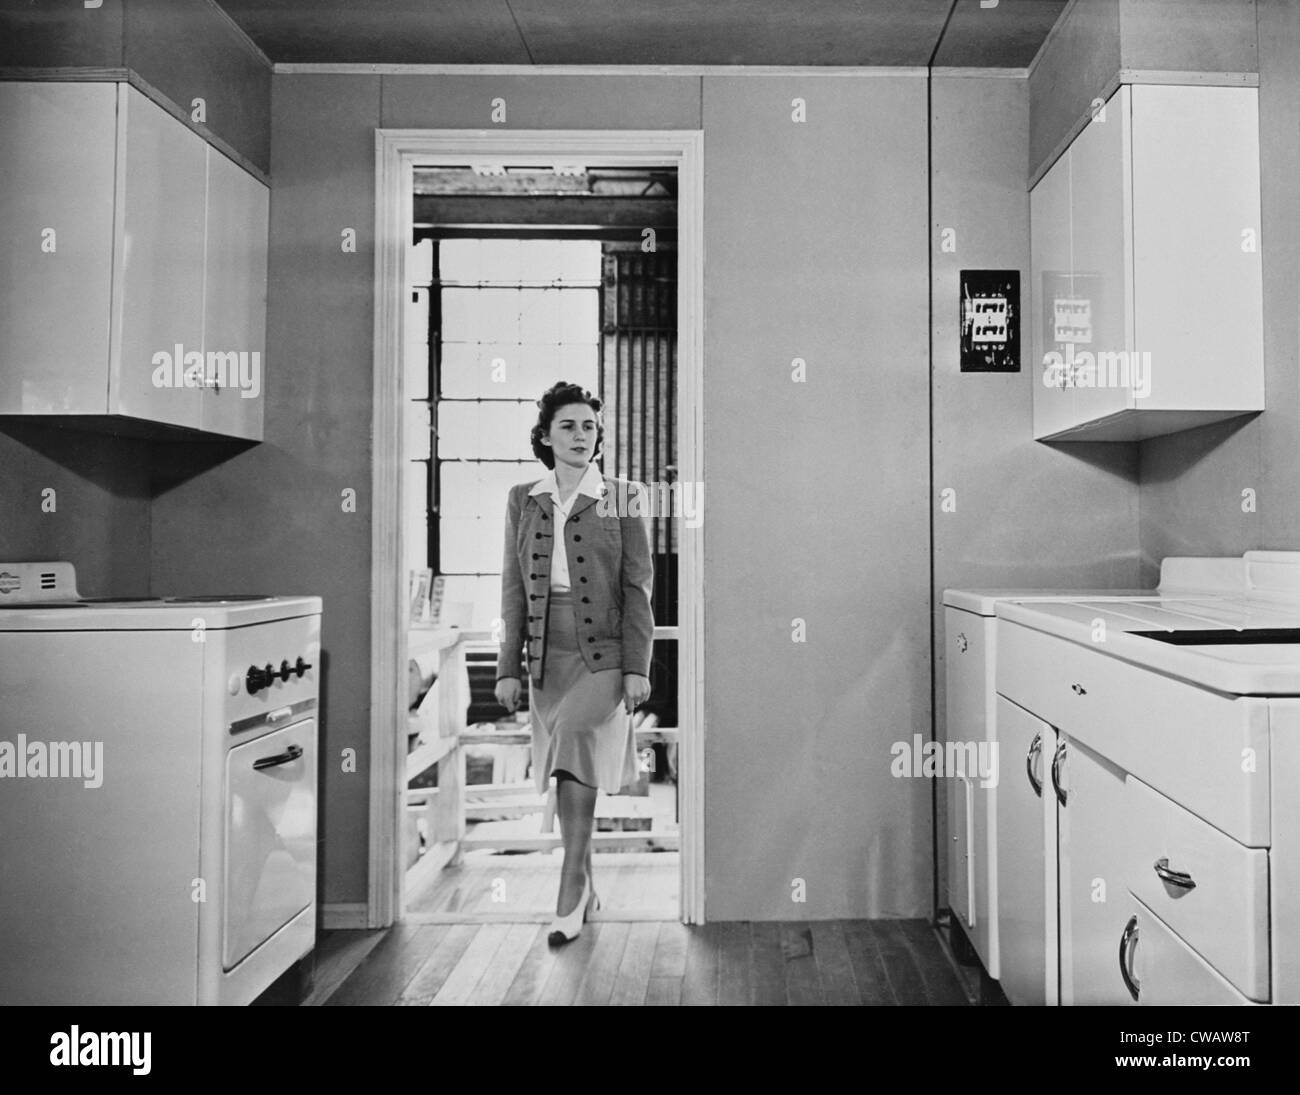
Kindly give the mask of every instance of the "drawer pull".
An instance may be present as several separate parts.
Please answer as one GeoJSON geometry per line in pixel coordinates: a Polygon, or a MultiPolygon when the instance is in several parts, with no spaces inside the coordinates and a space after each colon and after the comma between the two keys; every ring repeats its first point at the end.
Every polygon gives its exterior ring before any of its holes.
{"type": "Polygon", "coordinates": [[[1128,991],[1135,1002],[1139,999],[1140,989],[1140,981],[1132,974],[1132,950],[1138,939],[1138,920],[1137,916],[1131,916],[1122,934],[1119,947],[1119,961],[1121,976],[1128,991]]]}
{"type": "Polygon", "coordinates": [[[964,633],[958,633],[956,640],[956,644],[959,652],[964,653],[966,652],[969,646],[969,642],[964,633]]]}
{"type": "Polygon", "coordinates": [[[1035,733],[1034,737],[1029,747],[1026,757],[1026,770],[1029,781],[1037,797],[1042,797],[1042,782],[1035,777],[1034,770],[1036,757],[1041,753],[1042,735],[1040,731],[1035,733]]]}
{"type": "Polygon", "coordinates": [[[1162,882],[1189,891],[1195,888],[1196,884],[1189,873],[1174,870],[1170,869],[1168,857],[1161,857],[1154,862],[1153,868],[1162,882]]]}
{"type": "Polygon", "coordinates": [[[1051,766],[1051,778],[1058,802],[1063,808],[1067,802],[1067,795],[1060,783],[1060,766],[1066,752],[1066,743],[1063,739],[1057,745],[1051,766]]]}
{"type": "Polygon", "coordinates": [[[1083,686],[1077,683],[1072,683],[1070,687],[1075,694],[1081,696],[1086,695],[1087,691],[1083,686]]]}
{"type": "Polygon", "coordinates": [[[302,747],[292,743],[285,752],[256,760],[253,765],[254,770],[263,770],[292,762],[301,758],[304,754],[302,747]]]}

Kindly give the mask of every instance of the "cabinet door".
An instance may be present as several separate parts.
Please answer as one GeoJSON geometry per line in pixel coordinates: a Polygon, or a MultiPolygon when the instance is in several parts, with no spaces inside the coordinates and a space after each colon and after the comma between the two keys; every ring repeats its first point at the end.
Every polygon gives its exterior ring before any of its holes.
{"type": "MultiPolygon", "coordinates": [[[[988,697],[986,677],[987,651],[984,635],[984,617],[948,606],[945,610],[946,741],[962,743],[983,741],[987,738],[986,707],[988,697]]],[[[972,933],[978,925],[985,936],[975,903],[975,872],[987,866],[983,852],[975,843],[975,796],[981,793],[979,788],[963,775],[946,783],[949,826],[948,859],[949,906],[988,966],[987,948],[972,933]]]]}
{"type": "Polygon", "coordinates": [[[1116,942],[1127,918],[1128,896],[1125,880],[1128,858],[1123,851],[1134,835],[1126,821],[1125,773],[1073,739],[1061,736],[1054,780],[1049,774],[1049,790],[1058,785],[1063,799],[1058,812],[1060,993],[1062,1005],[1122,1005],[1132,1002],[1116,974],[1116,942]]]}
{"type": "Polygon", "coordinates": [[[1127,409],[1131,402],[1129,351],[1131,347],[1129,309],[1131,214],[1126,184],[1129,177],[1129,88],[1123,85],[1091,119],[1070,147],[1071,241],[1070,295],[1076,316],[1074,351],[1081,360],[1075,371],[1074,417],[1077,422],[1090,422],[1127,409]]]}
{"type": "Polygon", "coordinates": [[[113,84],[4,82],[0,84],[0,414],[105,414],[113,247],[117,90],[113,84]]]}
{"type": "Polygon", "coordinates": [[[1038,182],[1030,193],[1031,232],[1031,316],[1033,355],[1032,365],[1034,436],[1038,438],[1049,436],[1073,424],[1074,393],[1059,369],[1048,370],[1046,354],[1063,355],[1070,319],[1070,204],[1069,151],[1067,151],[1038,182]]]}
{"type": "Polygon", "coordinates": [[[1050,763],[1056,738],[1053,728],[999,695],[997,703],[997,727],[1001,776],[996,801],[997,823],[998,944],[1001,988],[1014,1005],[1039,1005],[1056,1002],[1056,814],[1056,804],[1049,784],[1044,788],[1045,760],[1050,763]]]}
{"type": "Polygon", "coordinates": [[[1206,410],[1263,409],[1264,399],[1261,247],[1259,242],[1260,200],[1257,88],[1157,86],[1132,88],[1134,256],[1137,341],[1152,354],[1152,407],[1206,410]]]}
{"type": "Polygon", "coordinates": [[[267,272],[268,188],[218,151],[208,147],[207,243],[204,312],[204,345],[206,361],[206,382],[202,406],[202,428],[215,433],[257,440],[262,438],[267,272]]]}
{"type": "Polygon", "coordinates": [[[122,196],[119,254],[115,289],[109,398],[109,412],[198,429],[201,423],[201,375],[191,376],[192,387],[183,383],[186,363],[201,363],[203,339],[203,294],[207,143],[134,89],[124,84],[119,86],[119,192],[122,196]]]}

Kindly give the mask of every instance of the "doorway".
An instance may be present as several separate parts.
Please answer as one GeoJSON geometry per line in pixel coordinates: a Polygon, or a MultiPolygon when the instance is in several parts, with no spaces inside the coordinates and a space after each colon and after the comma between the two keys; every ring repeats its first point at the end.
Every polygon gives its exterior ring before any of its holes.
{"type": "MultiPolygon", "coordinates": [[[[517,914],[531,888],[533,904],[543,900],[545,866],[526,853],[545,851],[549,819],[543,809],[541,833],[510,823],[526,816],[536,828],[539,803],[510,800],[526,757],[527,724],[510,725],[479,693],[495,671],[491,574],[482,573],[484,557],[499,567],[499,545],[465,536],[466,520],[500,514],[461,514],[473,490],[444,498],[449,486],[505,477],[516,483],[541,474],[499,452],[455,452],[455,439],[477,434],[464,423],[524,416],[532,399],[482,401],[483,392],[462,392],[466,405],[442,407],[452,440],[439,427],[420,467],[408,442],[424,428],[411,404],[424,402],[410,376],[420,324],[410,322],[412,290],[449,280],[461,291],[453,306],[471,315],[492,289],[528,288],[524,272],[543,277],[556,301],[563,281],[547,265],[569,271],[568,314],[582,316],[584,285],[602,298],[594,384],[561,372],[606,398],[606,474],[642,480],[665,499],[701,498],[701,134],[692,132],[496,134],[380,131],[377,135],[377,199],[370,876],[367,922],[384,927],[403,913],[412,850],[429,857],[418,877],[425,904],[445,862],[465,863],[468,844],[525,855],[495,856],[482,881],[462,869],[460,893],[442,896],[433,917],[463,915],[465,900],[490,901],[498,891],[513,892],[517,914]],[[528,224],[514,214],[429,218],[416,192],[436,179],[454,191],[457,177],[497,176],[503,189],[542,177],[590,181],[593,172],[619,183],[670,179],[676,192],[677,238],[661,241],[632,223],[528,224]],[[654,296],[670,265],[674,275],[675,371],[672,395],[652,389],[663,368],[647,368],[663,340],[647,334],[654,296]],[[433,668],[442,694],[432,706],[419,700],[420,681],[397,671],[416,663],[433,668]],[[527,255],[513,287],[499,273],[482,278],[484,256],[527,255]],[[409,657],[408,642],[423,621],[442,634],[420,660],[409,657]],[[423,491],[429,502],[423,536],[412,527],[412,503],[423,491]],[[409,707],[414,697],[426,724],[411,750],[409,707]],[[436,756],[440,762],[411,786],[411,755],[420,750],[416,765],[436,756]],[[469,716],[462,727],[446,716],[459,710],[469,716]],[[502,822],[485,840],[483,820],[502,822]],[[456,642],[442,646],[453,622],[456,642]]],[[[643,803],[615,802],[598,828],[614,859],[665,842],[649,815],[664,814],[669,790],[678,850],[672,852],[680,920],[703,921],[702,622],[702,522],[684,522],[678,513],[653,520],[656,564],[656,661],[652,710],[638,710],[638,736],[651,790],[643,803]],[[676,783],[663,779],[670,764],[676,783]]],[[[617,865],[626,900],[612,915],[637,918],[637,901],[662,912],[663,870],[632,862],[617,865]]],[[[496,511],[505,491],[489,492],[496,511]]]]}

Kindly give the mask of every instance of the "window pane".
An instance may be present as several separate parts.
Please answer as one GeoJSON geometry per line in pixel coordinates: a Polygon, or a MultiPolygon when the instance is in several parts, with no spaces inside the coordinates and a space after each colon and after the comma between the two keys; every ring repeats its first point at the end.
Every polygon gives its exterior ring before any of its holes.
{"type": "Polygon", "coordinates": [[[428,342],[429,304],[429,292],[427,288],[413,289],[406,306],[404,343],[405,365],[405,394],[408,399],[423,399],[428,397],[429,352],[428,342]]]}
{"type": "Polygon", "coordinates": [[[520,241],[513,239],[489,239],[481,241],[480,262],[480,281],[490,284],[514,284],[519,279],[520,258],[520,241]]]}
{"type": "Polygon", "coordinates": [[[440,279],[446,281],[477,283],[480,279],[481,266],[480,261],[481,241],[473,239],[449,239],[440,241],[438,266],[440,279]]]}
{"type": "Polygon", "coordinates": [[[519,305],[521,310],[519,325],[519,341],[526,344],[554,344],[559,342],[559,318],[560,310],[559,297],[579,290],[525,289],[520,291],[519,305]]]}
{"type": "Polygon", "coordinates": [[[597,290],[578,290],[574,289],[557,294],[561,297],[558,318],[558,339],[564,343],[597,344],[600,338],[599,315],[599,296],[597,290]]]}
{"type": "Polygon", "coordinates": [[[470,630],[491,630],[493,623],[500,616],[500,577],[479,578],[447,576],[444,594],[444,621],[457,622],[453,605],[460,604],[469,606],[470,630]]]}
{"type": "Polygon", "coordinates": [[[405,478],[404,519],[404,532],[408,566],[416,570],[427,566],[428,554],[427,534],[428,530],[427,496],[428,464],[413,462],[407,465],[405,478]]]}
{"type": "Polygon", "coordinates": [[[415,285],[428,285],[434,280],[433,273],[433,261],[434,245],[432,239],[424,239],[417,243],[409,250],[407,268],[408,284],[415,285]]]}
{"type": "Polygon", "coordinates": [[[431,441],[429,404],[424,402],[407,402],[406,407],[406,416],[404,440],[407,459],[427,459],[431,453],[431,441]]]}
{"type": "Polygon", "coordinates": [[[438,405],[438,454],[440,459],[497,459],[520,460],[532,457],[529,434],[536,417],[536,409],[528,404],[509,402],[481,402],[440,401],[438,405]]]}

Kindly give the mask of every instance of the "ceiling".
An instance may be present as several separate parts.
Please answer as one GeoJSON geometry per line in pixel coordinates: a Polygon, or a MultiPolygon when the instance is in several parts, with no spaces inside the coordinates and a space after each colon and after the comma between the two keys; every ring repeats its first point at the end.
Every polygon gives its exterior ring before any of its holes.
{"type": "Polygon", "coordinates": [[[916,66],[932,62],[938,66],[1023,68],[1029,64],[1067,0],[983,0],[955,0],[904,0],[216,0],[275,63],[383,63],[387,64],[916,66]]]}

